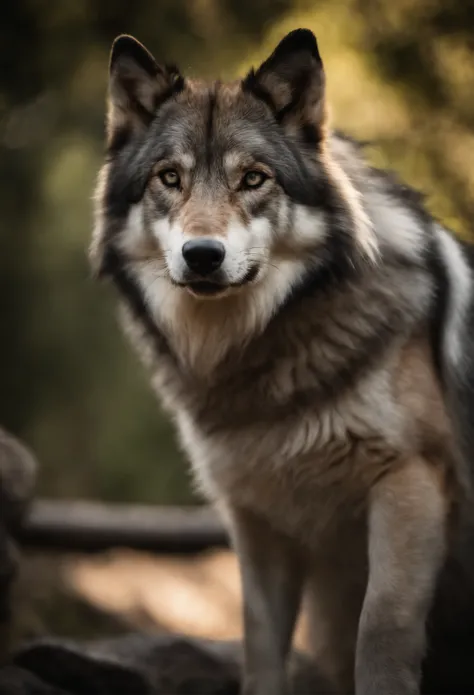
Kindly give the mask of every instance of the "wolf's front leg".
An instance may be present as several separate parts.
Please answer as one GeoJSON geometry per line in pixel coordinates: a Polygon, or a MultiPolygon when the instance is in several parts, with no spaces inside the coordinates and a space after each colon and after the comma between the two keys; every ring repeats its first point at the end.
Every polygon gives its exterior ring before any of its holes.
{"type": "Polygon", "coordinates": [[[424,655],[426,619],[432,602],[436,579],[445,555],[448,502],[440,471],[421,458],[415,458],[385,476],[371,492],[369,515],[369,579],[359,626],[356,659],[356,695],[418,695],[422,659],[424,655]]]}
{"type": "Polygon", "coordinates": [[[238,555],[242,580],[244,607],[244,669],[242,690],[245,695],[287,695],[287,686],[286,663],[301,599],[302,583],[302,568],[300,559],[289,540],[272,529],[264,520],[245,510],[235,508],[230,510],[231,532],[235,549],[238,555]]]}

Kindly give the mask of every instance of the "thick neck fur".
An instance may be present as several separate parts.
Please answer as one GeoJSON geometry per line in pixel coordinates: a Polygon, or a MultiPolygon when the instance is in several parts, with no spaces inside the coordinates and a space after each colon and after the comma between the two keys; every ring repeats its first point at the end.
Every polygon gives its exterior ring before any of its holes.
{"type": "Polygon", "coordinates": [[[217,300],[208,300],[196,299],[181,289],[169,285],[168,279],[151,280],[150,291],[146,296],[146,300],[157,323],[169,342],[170,346],[183,370],[202,376],[210,374],[224,361],[231,351],[241,350],[264,331],[269,322],[284,302],[292,288],[300,282],[304,272],[304,264],[298,261],[289,261],[277,268],[272,268],[263,285],[252,288],[249,292],[245,292],[217,300]]]}

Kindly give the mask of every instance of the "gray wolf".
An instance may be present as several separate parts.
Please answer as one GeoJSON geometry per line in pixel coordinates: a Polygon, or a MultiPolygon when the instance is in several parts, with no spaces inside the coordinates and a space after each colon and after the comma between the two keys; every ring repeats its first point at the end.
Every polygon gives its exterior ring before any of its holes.
{"type": "Polygon", "coordinates": [[[138,41],[125,35],[116,39],[111,53],[106,158],[98,180],[95,229],[89,253],[96,275],[110,278],[118,291],[125,329],[150,371],[153,386],[174,421],[200,490],[221,512],[239,558],[244,592],[245,648],[243,692],[247,695],[284,695],[287,691],[286,662],[296,618],[303,602],[312,620],[314,655],[336,692],[363,695],[415,695],[421,688],[438,688],[436,646],[472,625],[472,569],[467,561],[472,537],[470,507],[473,478],[470,454],[474,437],[470,414],[474,370],[470,328],[474,320],[472,252],[426,212],[420,197],[389,174],[370,168],[359,145],[328,126],[324,69],[314,34],[298,29],[285,37],[263,64],[242,79],[227,83],[188,79],[174,66],[160,65],[138,41]]]}

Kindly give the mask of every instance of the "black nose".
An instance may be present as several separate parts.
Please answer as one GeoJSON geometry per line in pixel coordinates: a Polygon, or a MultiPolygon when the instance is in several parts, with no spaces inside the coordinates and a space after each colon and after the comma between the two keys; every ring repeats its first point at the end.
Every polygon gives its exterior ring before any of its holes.
{"type": "Polygon", "coordinates": [[[204,276],[208,275],[220,267],[225,257],[225,247],[221,242],[211,239],[194,239],[186,242],[182,248],[182,254],[189,268],[198,274],[204,276]]]}

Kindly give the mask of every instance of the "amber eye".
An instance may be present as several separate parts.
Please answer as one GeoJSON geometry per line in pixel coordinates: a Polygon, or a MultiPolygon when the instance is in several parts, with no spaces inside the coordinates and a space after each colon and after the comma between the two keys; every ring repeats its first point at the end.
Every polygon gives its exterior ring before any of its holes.
{"type": "Polygon", "coordinates": [[[253,170],[249,170],[244,176],[242,180],[242,187],[245,189],[255,189],[260,187],[267,180],[268,176],[261,171],[253,170]]]}
{"type": "Polygon", "coordinates": [[[163,184],[167,187],[172,188],[178,188],[180,185],[180,179],[179,175],[176,170],[172,169],[167,169],[160,172],[158,175],[163,184]]]}

